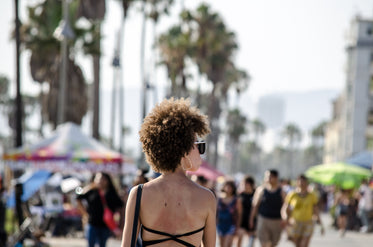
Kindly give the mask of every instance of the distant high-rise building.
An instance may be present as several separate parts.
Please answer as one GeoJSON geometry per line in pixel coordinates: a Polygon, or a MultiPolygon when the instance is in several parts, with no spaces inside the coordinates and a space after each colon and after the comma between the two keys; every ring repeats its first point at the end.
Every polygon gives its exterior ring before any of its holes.
{"type": "Polygon", "coordinates": [[[369,150],[373,150],[373,20],[366,20],[356,17],[352,22],[348,39],[347,58],[346,85],[344,91],[334,103],[333,118],[329,124],[326,132],[324,162],[330,162],[342,160],[361,151],[369,150]]]}
{"type": "Polygon", "coordinates": [[[272,128],[274,129],[279,128],[283,125],[285,116],[285,102],[282,97],[270,95],[267,95],[260,98],[257,107],[257,115],[260,120],[264,123],[267,128],[272,128]]]}

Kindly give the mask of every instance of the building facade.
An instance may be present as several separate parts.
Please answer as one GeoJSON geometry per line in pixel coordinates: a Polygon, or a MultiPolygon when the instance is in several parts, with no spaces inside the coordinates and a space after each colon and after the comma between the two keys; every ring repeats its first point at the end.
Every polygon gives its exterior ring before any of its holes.
{"type": "Polygon", "coordinates": [[[351,23],[346,52],[347,54],[346,79],[345,89],[341,94],[333,103],[333,116],[327,127],[325,138],[324,163],[326,163],[344,160],[349,157],[362,151],[369,150],[373,150],[373,20],[366,20],[356,17],[351,23]]]}

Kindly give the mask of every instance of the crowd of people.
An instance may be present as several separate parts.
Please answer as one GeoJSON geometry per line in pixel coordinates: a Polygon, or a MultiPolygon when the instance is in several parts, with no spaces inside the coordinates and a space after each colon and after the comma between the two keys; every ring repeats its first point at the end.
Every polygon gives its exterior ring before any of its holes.
{"type": "Polygon", "coordinates": [[[327,204],[327,208],[331,213],[334,218],[334,226],[340,231],[340,235],[344,236],[347,230],[359,231],[363,233],[372,232],[373,230],[373,193],[372,188],[368,180],[362,180],[361,186],[357,189],[342,189],[338,191],[334,191],[332,188],[328,195],[330,197],[327,204]]]}
{"type": "Polygon", "coordinates": [[[267,170],[264,175],[264,179],[260,186],[256,184],[253,176],[246,175],[240,182],[226,177],[224,182],[209,181],[202,176],[190,176],[186,171],[196,171],[202,164],[201,155],[206,151],[206,143],[202,140],[210,131],[207,117],[185,99],[169,99],[160,103],[145,118],[140,131],[140,138],[147,162],[155,172],[152,177],[147,177],[144,171],[140,172],[131,185],[117,190],[110,175],[103,172],[95,174],[88,185],[77,191],[76,200],[83,223],[89,247],[105,247],[108,238],[112,236],[122,239],[121,247],[134,246],[147,246],[154,245],[171,246],[176,243],[186,246],[197,246],[214,247],[218,242],[220,247],[242,246],[246,240],[251,247],[257,242],[263,247],[272,247],[277,246],[283,234],[297,247],[308,247],[317,223],[324,234],[324,226],[320,216],[321,212],[330,212],[334,219],[335,227],[339,229],[342,238],[347,230],[372,231],[373,196],[369,181],[363,181],[358,190],[336,190],[335,187],[310,186],[306,175],[300,174],[294,182],[280,178],[279,172],[274,169],[267,170]]]}
{"type": "MultiPolygon", "coordinates": [[[[177,183],[181,182],[182,186],[186,186],[185,182],[188,181],[206,188],[211,192],[209,196],[216,202],[215,223],[216,232],[219,246],[224,247],[236,246],[241,247],[245,241],[251,247],[256,243],[263,247],[277,246],[283,233],[286,234],[287,239],[293,242],[296,247],[308,247],[314,230],[317,224],[324,235],[324,225],[320,217],[320,213],[330,212],[335,221],[335,227],[340,230],[341,238],[347,230],[359,230],[363,232],[372,232],[372,190],[369,186],[368,181],[363,181],[361,187],[357,190],[344,190],[334,191],[332,187],[323,188],[310,186],[307,177],[302,174],[298,176],[293,185],[287,181],[279,179],[279,174],[277,170],[267,170],[264,175],[264,180],[262,184],[257,186],[253,177],[249,175],[245,176],[241,181],[226,179],[221,185],[208,180],[202,176],[186,176],[186,181],[176,178],[177,183]],[[334,198],[328,200],[328,194],[334,198]]],[[[101,195],[105,195],[108,207],[119,214],[118,223],[124,220],[123,210],[131,189],[126,190],[125,196],[117,194],[109,175],[104,173],[98,173],[89,185],[77,196],[85,225],[87,239],[90,246],[94,246],[95,242],[104,247],[108,236],[122,238],[115,229],[110,230],[102,218],[104,204],[101,195]]],[[[185,192],[174,194],[170,200],[163,198],[162,203],[166,207],[158,209],[164,212],[154,212],[156,205],[148,205],[152,210],[148,209],[155,223],[147,223],[145,219],[140,225],[137,246],[146,246],[157,240],[142,240],[158,235],[168,236],[167,241],[172,240],[171,233],[164,232],[160,229],[153,229],[155,225],[166,226],[172,222],[162,223],[160,219],[166,214],[170,214],[170,208],[165,205],[174,201],[185,205],[190,200],[200,206],[196,198],[191,199],[187,197],[183,202],[180,197],[186,197],[185,192]]],[[[158,181],[152,177],[147,177],[144,171],[140,171],[130,187],[136,188],[137,184],[150,184],[158,181]]],[[[122,239],[131,239],[132,222],[128,222],[133,215],[129,213],[128,219],[126,223],[129,227],[122,239]]],[[[197,237],[184,237],[176,241],[197,243],[201,240],[197,237]]],[[[162,194],[168,189],[174,191],[176,185],[168,184],[161,188],[162,194]]],[[[179,218],[173,226],[180,223],[185,218],[179,218]]],[[[184,210],[198,213],[197,208],[184,210]]],[[[154,197],[142,207],[152,201],[159,203],[154,197]]],[[[128,212],[133,211],[134,206],[128,206],[128,212]]],[[[198,195],[199,199],[204,199],[206,195],[198,195]]],[[[175,218],[180,211],[172,212],[175,218]]],[[[157,189],[150,194],[155,196],[157,189]]],[[[193,227],[198,230],[205,227],[193,227]]],[[[187,234],[194,231],[183,231],[187,234]]],[[[141,201],[148,200],[144,196],[141,201]]],[[[202,238],[202,233],[196,232],[202,238]]],[[[216,246],[208,244],[204,246],[216,246]]]]}
{"type": "Polygon", "coordinates": [[[238,186],[240,189],[238,194],[235,180],[228,180],[223,184],[221,194],[217,199],[217,230],[221,247],[242,246],[242,237],[248,237],[248,242],[250,247],[254,245],[255,238],[257,238],[262,247],[269,247],[277,245],[281,237],[283,231],[285,230],[289,240],[293,242],[295,246],[308,246],[312,235],[315,223],[322,224],[319,214],[318,202],[318,198],[316,194],[309,190],[308,181],[304,175],[298,176],[296,187],[285,192],[288,188],[282,186],[279,180],[279,175],[277,170],[269,170],[265,172],[265,178],[262,185],[256,187],[254,179],[250,176],[246,176],[238,186]]]}
{"type": "MultiPolygon", "coordinates": [[[[114,192],[112,198],[106,197],[108,206],[114,211],[125,205],[124,228],[122,236],[122,247],[131,246],[145,246],[160,244],[167,246],[177,243],[185,246],[216,246],[218,241],[220,247],[241,246],[244,238],[248,239],[249,246],[252,247],[256,241],[263,247],[272,247],[277,246],[283,233],[297,247],[308,247],[315,228],[318,224],[323,235],[324,226],[319,213],[330,211],[335,219],[335,225],[341,232],[341,238],[352,223],[353,210],[363,232],[371,231],[372,191],[367,182],[363,182],[359,190],[330,190],[334,187],[310,186],[306,176],[301,173],[293,183],[288,180],[280,180],[280,173],[273,169],[265,171],[263,183],[257,186],[253,177],[247,174],[241,181],[226,179],[223,184],[212,183],[201,176],[191,178],[186,171],[196,171],[202,163],[201,154],[205,153],[206,145],[202,138],[210,131],[206,116],[200,113],[198,109],[190,106],[190,102],[183,99],[179,100],[169,99],[159,104],[146,117],[140,131],[140,138],[147,161],[158,176],[147,178],[142,171],[136,179],[121,204],[114,192]]],[[[77,198],[101,202],[100,195],[110,183],[110,179],[101,175],[97,180],[98,187],[96,192],[77,198]]],[[[88,240],[93,243],[92,234],[97,242],[104,242],[107,237],[106,233],[102,235],[95,233],[104,224],[101,219],[98,227],[88,235],[88,240]]],[[[99,210],[103,215],[103,205],[99,210]]],[[[93,225],[93,219],[87,222],[93,225]]],[[[90,212],[89,207],[86,212],[90,212]]]]}

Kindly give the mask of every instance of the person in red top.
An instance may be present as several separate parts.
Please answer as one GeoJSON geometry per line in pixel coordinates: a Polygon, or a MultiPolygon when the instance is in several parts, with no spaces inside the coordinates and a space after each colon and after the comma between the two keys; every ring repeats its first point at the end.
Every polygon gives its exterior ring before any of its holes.
{"type": "MultiPolygon", "coordinates": [[[[107,173],[102,172],[96,174],[92,183],[83,189],[83,191],[77,195],[78,208],[82,215],[83,221],[87,223],[86,228],[86,235],[89,247],[94,247],[96,243],[101,247],[105,247],[107,240],[113,233],[106,224],[103,219],[104,215],[104,203],[113,212],[121,213],[123,206],[123,201],[119,197],[110,177],[107,173]],[[83,203],[84,200],[87,203],[83,203]]],[[[115,232],[119,236],[121,232],[115,232]]]]}

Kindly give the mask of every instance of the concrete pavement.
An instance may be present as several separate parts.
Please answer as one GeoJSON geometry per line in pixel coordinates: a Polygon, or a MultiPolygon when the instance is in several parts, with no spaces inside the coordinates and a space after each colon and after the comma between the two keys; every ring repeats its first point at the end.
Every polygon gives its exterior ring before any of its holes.
{"type": "MultiPolygon", "coordinates": [[[[331,220],[328,215],[323,215],[323,220],[325,228],[325,234],[321,235],[319,226],[316,226],[314,234],[311,240],[310,247],[369,247],[373,246],[373,233],[369,233],[365,234],[356,232],[352,232],[348,231],[344,237],[340,237],[338,231],[331,227],[331,220]]],[[[85,239],[81,238],[45,238],[44,241],[48,243],[52,247],[86,247],[87,245],[85,239]]],[[[283,234],[280,242],[278,246],[281,247],[293,247],[294,245],[286,239],[286,234],[283,234]]],[[[109,239],[107,247],[120,247],[120,241],[113,239],[109,239]]],[[[255,243],[255,247],[260,247],[259,243],[256,239],[255,243]]],[[[243,247],[247,247],[247,240],[243,246],[243,247]]],[[[219,244],[217,241],[217,247],[219,244]]]]}

